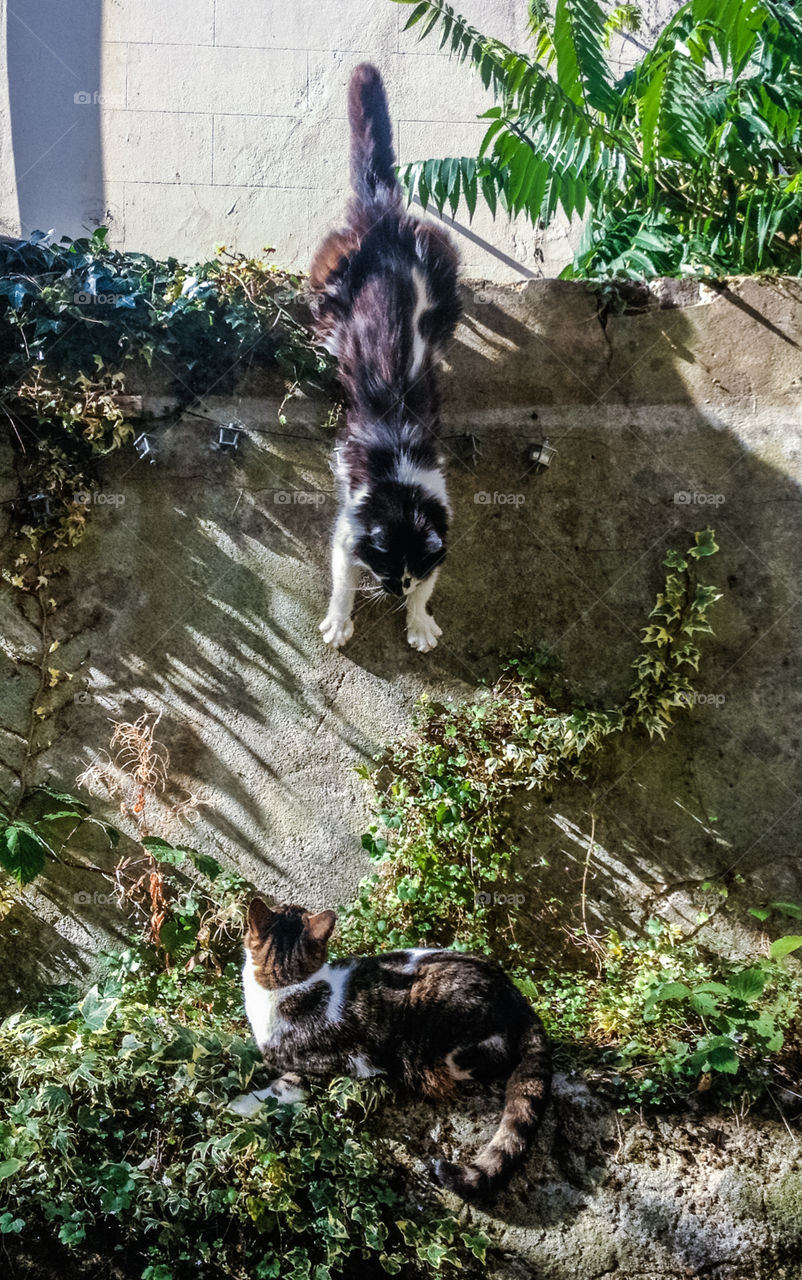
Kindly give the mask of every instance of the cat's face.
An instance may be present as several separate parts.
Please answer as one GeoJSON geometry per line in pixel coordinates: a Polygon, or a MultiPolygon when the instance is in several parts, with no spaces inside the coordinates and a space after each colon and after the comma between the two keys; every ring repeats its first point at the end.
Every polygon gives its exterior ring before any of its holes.
{"type": "Polygon", "coordinates": [[[312,915],[300,906],[288,905],[269,907],[260,899],[255,899],[250,903],[247,932],[243,942],[252,959],[257,980],[264,988],[275,989],[303,981],[317,971],[326,961],[329,939],[336,923],[336,914],[329,909],[312,915]]]}
{"type": "Polygon", "coordinates": [[[403,598],[420,582],[424,581],[442,562],[445,556],[446,511],[437,503],[415,504],[405,495],[389,494],[384,499],[375,494],[360,512],[360,527],[354,548],[355,557],[371,571],[387,594],[403,598]]]}

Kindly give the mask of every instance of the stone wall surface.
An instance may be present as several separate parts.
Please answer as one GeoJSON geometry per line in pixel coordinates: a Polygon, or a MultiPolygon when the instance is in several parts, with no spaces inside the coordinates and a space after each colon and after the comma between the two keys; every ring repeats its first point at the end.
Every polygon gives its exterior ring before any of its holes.
{"type": "MultiPolygon", "coordinates": [[[[521,850],[511,889],[527,896],[522,918],[527,943],[549,947],[563,928],[578,924],[583,876],[592,836],[586,906],[591,927],[638,929],[655,913],[695,930],[702,907],[711,915],[698,936],[744,956],[764,945],[745,910],[768,900],[800,901],[799,816],[802,462],[800,420],[802,288],[797,280],[746,280],[719,287],[662,282],[601,312],[593,289],[566,281],[465,285],[465,315],[443,371],[444,433],[455,516],[451,551],[432,603],[444,637],[429,656],[407,649],[399,614],[361,597],[354,639],[341,654],[324,648],[317,630],[327,599],[329,534],[335,509],[324,401],[296,397],[278,423],[279,391],[265,372],[251,371],[230,397],[211,399],[167,429],[156,428],[160,459],[150,468],[126,451],[105,461],[86,538],[66,559],[61,665],[77,673],[41,774],[65,789],[108,740],[110,718],[157,711],[178,781],[210,802],[191,829],[166,813],[158,834],[216,854],[275,896],[320,907],[348,899],[368,864],[359,842],[370,816],[370,792],[353,770],[409,727],[413,701],[425,691],[442,700],[471,693],[519,642],[555,651],[568,684],[593,707],[612,706],[626,694],[641,627],[663,579],[662,555],[689,546],[694,530],[713,524],[722,551],[703,567],[724,593],[713,614],[715,637],[704,637],[698,701],[661,742],[634,734],[603,754],[588,780],[528,799],[514,814],[521,850]],[[234,415],[247,427],[240,451],[231,459],[212,452],[213,422],[234,415]],[[528,450],[547,436],[558,452],[548,472],[535,474],[528,450]],[[719,912],[722,884],[742,914],[719,912]]],[[[511,1258],[497,1275],[636,1280],[702,1275],[724,1280],[800,1280],[799,1149],[778,1124],[721,1117],[624,1126],[591,1093],[577,1102],[571,1082],[528,1173],[531,1190],[499,1212],[511,1258]]],[[[111,902],[84,898],[108,887],[96,874],[64,867],[30,889],[3,924],[0,995],[15,1004],[46,976],[85,982],[101,949],[126,927],[111,902]]],[[[2,758],[15,763],[34,691],[23,657],[37,645],[31,623],[3,596],[2,758]]],[[[170,400],[170,390],[153,376],[139,388],[152,410],[170,400]]],[[[456,1115],[453,1144],[474,1142],[456,1115]]],[[[78,863],[102,854],[82,844],[71,851],[78,863]]]]}
{"type": "MultiPolygon", "coordinates": [[[[715,291],[696,284],[659,283],[641,306],[600,316],[594,290],[568,281],[464,287],[465,314],[443,372],[444,436],[454,514],[450,553],[432,603],[444,633],[436,651],[422,656],[405,645],[402,618],[369,597],[359,597],[354,638],[342,653],[324,647],[318,631],[328,591],[328,541],[336,506],[324,402],[301,396],[289,402],[286,424],[278,424],[279,393],[267,375],[252,370],[230,398],[209,399],[174,425],[157,430],[159,459],[151,468],[126,451],[105,461],[86,537],[68,559],[62,666],[77,673],[59,738],[41,764],[43,771],[70,787],[83,759],[107,745],[110,717],[158,711],[177,777],[212,802],[191,832],[193,842],[221,854],[273,893],[322,905],[346,899],[367,866],[358,840],[369,817],[370,791],[352,770],[409,727],[411,705],[425,690],[443,698],[467,693],[498,670],[498,657],[522,643],[553,650],[575,695],[598,708],[625,697],[643,623],[663,579],[665,549],[687,547],[695,530],[713,524],[722,549],[705,567],[722,590],[699,678],[699,701],[662,742],[638,737],[615,739],[592,783],[521,807],[521,875],[528,878],[534,929],[556,880],[564,899],[576,894],[595,812],[593,909],[604,922],[636,923],[661,906],[692,924],[697,908],[688,895],[695,882],[726,876],[753,903],[799,893],[800,548],[800,285],[746,279],[715,291]],[[234,415],[247,427],[239,453],[230,458],[212,451],[213,422],[234,415]],[[558,451],[549,471],[536,474],[529,446],[546,438],[558,451]]],[[[19,753],[35,672],[18,663],[37,636],[11,603],[6,606],[5,759],[19,753]]],[[[109,912],[72,912],[73,875],[47,891],[67,971],[85,969],[109,912]]],[[[158,410],[170,397],[152,374],[144,404],[158,410]]],[[[165,814],[165,837],[182,838],[181,823],[165,814]]],[[[10,982],[21,955],[0,979],[10,982]]]]}
{"type": "MultiPolygon", "coordinates": [[[[386,0],[95,0],[56,6],[49,0],[1,0],[0,17],[7,29],[0,60],[5,109],[0,114],[0,231],[17,236],[39,229],[74,235],[107,223],[113,245],[156,254],[206,260],[219,242],[255,254],[270,244],[283,267],[306,270],[314,248],[344,207],[347,182],[346,84],[351,70],[362,59],[376,61],[387,81],[399,161],[476,153],[485,127],[476,117],[493,103],[471,70],[453,63],[432,38],[419,45],[415,32],[402,31],[411,10],[386,0]]],[[[467,274],[505,280],[558,273],[570,259],[577,232],[559,221],[543,236],[522,220],[493,219],[480,208],[470,226],[463,208],[455,225],[467,274]]],[[[479,29],[518,48],[527,48],[526,0],[463,0],[455,7],[479,29]]],[[[677,0],[646,0],[639,42],[646,44],[678,6],[677,0]]],[[[637,42],[616,38],[611,53],[615,67],[625,69],[638,54],[637,42]]]]}

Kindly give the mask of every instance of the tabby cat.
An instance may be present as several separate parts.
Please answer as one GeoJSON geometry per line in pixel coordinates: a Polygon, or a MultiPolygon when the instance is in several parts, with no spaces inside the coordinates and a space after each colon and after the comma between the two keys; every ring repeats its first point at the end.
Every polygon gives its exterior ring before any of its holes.
{"type": "Polygon", "coordinates": [[[259,1049],[276,1078],[270,1088],[245,1099],[245,1111],[270,1092],[282,1102],[300,1101],[305,1077],[368,1076],[381,1074],[430,1099],[448,1100],[464,1082],[506,1078],[505,1108],[495,1136],[469,1165],[461,1167],[440,1159],[434,1166],[438,1181],[470,1203],[487,1203],[500,1191],[523,1162],[547,1101],[551,1075],[550,1050],[541,1022],[514,985],[494,962],[484,957],[449,950],[416,949],[327,961],[328,943],[337,918],[331,909],[312,914],[298,905],[270,907],[257,898],[250,905],[243,974],[245,1008],[259,1049]]]}
{"type": "Polygon", "coordinates": [[[385,593],[406,603],[407,637],[411,646],[424,652],[433,648],[442,632],[427,607],[445,552],[450,513],[444,477],[444,461],[438,442],[438,401],[435,367],[459,319],[456,251],[445,231],[407,215],[402,206],[401,191],[395,175],[391,125],[383,82],[375,67],[364,63],[352,74],[348,103],[351,137],[351,177],[354,194],[346,214],[346,227],[329,235],[318,250],[310,270],[313,310],[319,341],[337,358],[348,405],[345,431],[335,454],[341,501],[332,544],[332,592],[328,612],[320,628],[326,642],[340,647],[352,637],[355,592],[362,570],[367,567],[385,593]]]}

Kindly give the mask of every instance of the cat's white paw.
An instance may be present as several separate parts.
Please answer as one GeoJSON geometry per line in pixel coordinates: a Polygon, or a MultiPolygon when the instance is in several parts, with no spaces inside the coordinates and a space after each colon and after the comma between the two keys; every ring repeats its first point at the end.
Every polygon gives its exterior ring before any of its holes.
{"type": "Polygon", "coordinates": [[[442,635],[442,630],[431,615],[427,613],[415,617],[409,620],[407,635],[408,642],[412,647],[421,652],[427,652],[436,647],[438,638],[442,635]]]}
{"type": "Polygon", "coordinates": [[[288,1105],[303,1102],[306,1096],[305,1092],[298,1082],[298,1078],[292,1075],[288,1075],[274,1080],[269,1090],[280,1104],[288,1105]]]}
{"type": "Polygon", "coordinates": [[[260,1109],[265,1098],[273,1093],[272,1086],[265,1089],[252,1091],[247,1094],[239,1095],[230,1102],[227,1109],[234,1114],[244,1117],[251,1117],[260,1109]]]}
{"type": "Polygon", "coordinates": [[[320,630],[325,642],[339,648],[346,644],[353,634],[354,626],[351,618],[344,619],[336,616],[328,615],[320,625],[320,630]]]}

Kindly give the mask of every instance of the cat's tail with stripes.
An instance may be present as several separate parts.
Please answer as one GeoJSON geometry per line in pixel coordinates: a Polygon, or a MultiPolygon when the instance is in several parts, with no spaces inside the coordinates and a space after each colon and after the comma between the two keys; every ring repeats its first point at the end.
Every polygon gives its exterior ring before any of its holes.
{"type": "Polygon", "coordinates": [[[552,1072],[549,1044],[539,1018],[525,1032],[520,1045],[521,1059],[507,1081],[504,1111],[498,1128],[492,1139],[469,1165],[459,1166],[443,1160],[436,1161],[435,1170],[439,1182],[469,1203],[487,1204],[502,1190],[525,1160],[548,1100],[552,1072]]]}
{"type": "Polygon", "coordinates": [[[392,130],[386,94],[381,76],[376,67],[368,63],[362,63],[354,70],[350,82],[348,100],[348,113],[351,132],[351,180],[357,206],[362,209],[377,211],[397,206],[401,199],[401,190],[395,174],[395,158],[392,142],[392,130]]]}

